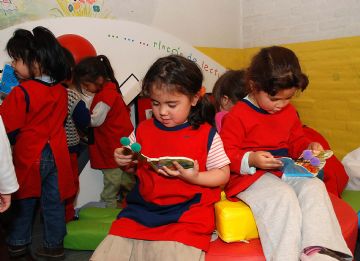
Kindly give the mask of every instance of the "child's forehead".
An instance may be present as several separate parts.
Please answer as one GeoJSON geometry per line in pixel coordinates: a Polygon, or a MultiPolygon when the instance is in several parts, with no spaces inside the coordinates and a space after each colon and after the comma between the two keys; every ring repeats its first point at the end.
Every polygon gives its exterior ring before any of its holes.
{"type": "Polygon", "coordinates": [[[158,94],[165,95],[171,95],[175,96],[184,95],[183,93],[179,91],[176,85],[172,84],[169,84],[161,83],[159,84],[153,84],[150,89],[150,95],[160,95],[158,94]]]}
{"type": "Polygon", "coordinates": [[[181,92],[180,92],[174,88],[164,88],[152,87],[150,91],[150,98],[154,100],[161,101],[173,101],[178,100],[184,98],[188,98],[188,96],[181,92]]]}

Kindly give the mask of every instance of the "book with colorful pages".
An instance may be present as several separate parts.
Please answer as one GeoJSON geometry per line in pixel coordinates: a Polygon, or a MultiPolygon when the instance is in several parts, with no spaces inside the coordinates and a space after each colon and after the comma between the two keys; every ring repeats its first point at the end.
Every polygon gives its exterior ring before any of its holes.
{"type": "Polygon", "coordinates": [[[287,177],[313,177],[317,176],[320,170],[324,168],[327,159],[333,155],[333,151],[329,150],[319,151],[305,150],[299,158],[295,160],[291,159],[292,158],[284,157],[278,158],[283,164],[282,170],[283,174],[287,177]]]}

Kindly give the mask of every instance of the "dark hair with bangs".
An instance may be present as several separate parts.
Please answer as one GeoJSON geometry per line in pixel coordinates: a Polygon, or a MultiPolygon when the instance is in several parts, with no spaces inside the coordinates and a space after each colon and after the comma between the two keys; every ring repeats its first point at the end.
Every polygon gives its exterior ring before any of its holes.
{"type": "MultiPolygon", "coordinates": [[[[170,55],[158,59],[148,70],[142,82],[142,94],[147,97],[151,95],[152,88],[157,87],[164,88],[163,91],[168,92],[176,92],[181,93],[192,99],[195,95],[199,93],[202,87],[203,75],[200,69],[196,63],[180,55],[170,55]]],[[[193,129],[197,129],[202,123],[207,122],[214,126],[214,118],[215,112],[214,107],[206,95],[200,98],[196,105],[192,107],[188,117],[188,121],[193,128],[193,129]]]]}
{"type": "Polygon", "coordinates": [[[63,49],[51,31],[44,27],[38,26],[33,29],[32,32],[24,29],[17,29],[7,43],[6,49],[10,57],[15,60],[21,59],[28,68],[30,73],[31,78],[35,78],[35,64],[39,64],[40,73],[49,76],[54,82],[59,82],[69,77],[71,71],[66,59],[63,49]]]}
{"type": "Polygon", "coordinates": [[[271,96],[276,95],[280,90],[293,88],[294,87],[299,90],[304,91],[309,83],[308,78],[301,70],[298,58],[293,51],[287,48],[278,46],[271,46],[273,47],[262,48],[253,58],[246,74],[246,79],[249,93],[253,89],[266,92],[271,96]]]}

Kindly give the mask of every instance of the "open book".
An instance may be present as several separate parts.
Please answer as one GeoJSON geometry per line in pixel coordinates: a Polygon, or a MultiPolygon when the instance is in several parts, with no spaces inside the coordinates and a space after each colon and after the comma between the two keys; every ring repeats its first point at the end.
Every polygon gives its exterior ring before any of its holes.
{"type": "Polygon", "coordinates": [[[194,168],[194,160],[191,159],[186,157],[175,157],[167,156],[156,158],[151,158],[144,156],[145,157],[147,162],[151,165],[154,170],[157,171],[162,167],[165,166],[172,170],[176,170],[176,168],[173,164],[174,161],[178,162],[184,169],[194,168]]]}
{"type": "Polygon", "coordinates": [[[300,157],[296,160],[290,159],[292,158],[284,157],[278,158],[283,164],[282,170],[284,175],[287,177],[316,177],[319,172],[324,167],[326,163],[326,159],[330,158],[333,154],[333,151],[329,150],[321,151],[317,151],[305,150],[300,157]]]}
{"type": "Polygon", "coordinates": [[[141,146],[140,144],[136,142],[131,144],[130,138],[126,137],[122,137],[119,142],[123,145],[124,151],[124,155],[128,155],[133,154],[133,159],[136,159],[140,161],[148,163],[156,172],[162,167],[165,166],[172,170],[176,170],[176,168],[173,164],[174,161],[178,162],[184,169],[194,168],[194,160],[190,158],[178,156],[165,156],[157,158],[151,158],[146,156],[140,152],[141,150],[141,146]]]}

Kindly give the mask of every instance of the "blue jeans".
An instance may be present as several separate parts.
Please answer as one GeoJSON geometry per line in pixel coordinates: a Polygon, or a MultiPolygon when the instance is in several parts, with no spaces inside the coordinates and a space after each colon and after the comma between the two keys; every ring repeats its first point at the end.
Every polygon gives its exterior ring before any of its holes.
{"type": "MultiPolygon", "coordinates": [[[[44,239],[43,246],[51,248],[63,246],[63,240],[66,234],[65,213],[64,202],[61,202],[58,184],[58,175],[53,154],[48,143],[44,148],[42,152],[40,164],[41,186],[41,190],[40,205],[44,223],[43,226],[43,237],[44,239]]],[[[14,218],[12,222],[7,240],[7,244],[15,246],[26,245],[31,243],[32,227],[36,206],[37,198],[27,198],[13,201],[14,218]]]]}

